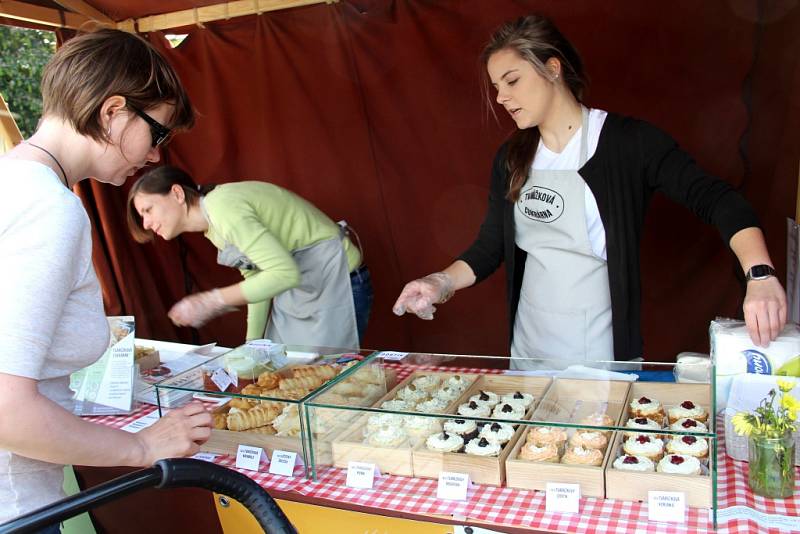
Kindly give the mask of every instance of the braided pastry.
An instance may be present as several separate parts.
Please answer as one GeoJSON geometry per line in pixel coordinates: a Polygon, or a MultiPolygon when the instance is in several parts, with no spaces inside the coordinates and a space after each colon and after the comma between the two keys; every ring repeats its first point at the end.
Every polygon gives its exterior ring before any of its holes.
{"type": "Polygon", "coordinates": [[[228,429],[235,431],[241,431],[263,426],[272,422],[282,411],[276,407],[263,406],[259,405],[245,412],[238,411],[232,414],[228,414],[227,421],[228,429]]]}
{"type": "Polygon", "coordinates": [[[308,394],[310,390],[303,388],[296,389],[286,390],[279,389],[267,390],[260,394],[264,397],[268,397],[282,399],[286,399],[297,400],[302,398],[308,394]]]}
{"type": "Polygon", "coordinates": [[[277,387],[282,377],[278,374],[273,372],[264,372],[258,376],[257,385],[266,389],[273,389],[277,387]]]}
{"type": "Polygon", "coordinates": [[[321,365],[313,366],[308,365],[304,366],[298,366],[292,370],[293,375],[295,378],[306,377],[318,377],[325,381],[329,380],[338,374],[338,368],[332,365],[321,365]]]}
{"type": "Polygon", "coordinates": [[[213,413],[213,428],[216,429],[223,430],[227,429],[227,414],[223,413],[213,413]]]}
{"type": "Polygon", "coordinates": [[[249,384],[243,388],[241,392],[242,394],[247,395],[259,396],[262,395],[263,388],[255,384],[249,384]]]}
{"type": "Polygon", "coordinates": [[[320,386],[325,381],[321,378],[316,376],[308,376],[306,377],[286,378],[280,381],[279,389],[284,390],[289,390],[302,388],[309,389],[314,389],[320,386]]]}
{"type": "Polygon", "coordinates": [[[229,401],[228,406],[232,408],[236,408],[240,410],[246,411],[255,406],[256,402],[248,399],[242,398],[233,398],[229,401]]]}

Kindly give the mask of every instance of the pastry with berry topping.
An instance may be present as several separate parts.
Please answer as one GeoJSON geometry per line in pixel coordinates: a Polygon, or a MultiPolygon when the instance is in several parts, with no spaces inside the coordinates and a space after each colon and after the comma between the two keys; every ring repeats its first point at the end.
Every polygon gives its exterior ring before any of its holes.
{"type": "Polygon", "coordinates": [[[680,419],[685,418],[689,418],[705,423],[708,417],[708,412],[700,405],[690,400],[686,400],[681,403],[668,409],[668,418],[670,424],[674,423],[680,419]]]}
{"type": "Polygon", "coordinates": [[[659,425],[663,425],[664,421],[664,409],[660,401],[650,397],[642,396],[635,399],[630,403],[629,410],[631,418],[645,417],[657,422],[659,425]]]}
{"type": "Polygon", "coordinates": [[[627,455],[643,456],[655,462],[659,461],[664,455],[664,441],[657,436],[652,434],[637,434],[624,442],[623,446],[623,450],[627,455]]]}
{"type": "Polygon", "coordinates": [[[663,473],[694,475],[700,475],[702,472],[701,465],[698,459],[692,456],[677,454],[668,454],[658,462],[656,470],[663,473]]]}
{"type": "Polygon", "coordinates": [[[708,457],[709,452],[709,448],[707,440],[701,437],[696,437],[689,434],[684,436],[675,436],[667,443],[666,447],[667,453],[672,453],[693,456],[702,460],[708,457]]]}
{"type": "Polygon", "coordinates": [[[628,455],[627,454],[619,457],[613,462],[613,466],[615,469],[641,472],[653,472],[655,469],[655,465],[653,461],[646,457],[642,456],[628,455]]]}
{"type": "Polygon", "coordinates": [[[707,426],[703,423],[690,418],[683,418],[676,421],[669,426],[669,429],[673,431],[685,432],[700,433],[708,432],[707,426]]]}

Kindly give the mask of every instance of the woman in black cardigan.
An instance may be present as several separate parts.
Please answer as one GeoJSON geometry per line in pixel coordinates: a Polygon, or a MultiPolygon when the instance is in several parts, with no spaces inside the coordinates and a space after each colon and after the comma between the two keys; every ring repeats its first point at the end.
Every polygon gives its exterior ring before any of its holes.
{"type": "Polygon", "coordinates": [[[527,16],[501,26],[494,34],[481,55],[487,68],[487,91],[495,90],[497,102],[511,115],[518,129],[498,151],[492,170],[488,212],[475,242],[456,261],[442,271],[408,283],[393,307],[396,314],[411,312],[424,319],[433,319],[434,305],[448,300],[456,291],[484,280],[504,262],[507,271],[512,365],[523,368],[538,367],[524,358],[560,359],[565,364],[581,361],[641,359],[639,244],[646,208],[657,190],[692,210],[703,220],[716,226],[735,254],[748,278],[744,315],[754,343],[764,346],[776,337],[786,322],[786,297],[772,265],[756,215],[748,203],[725,182],[707,175],[669,136],[645,122],[582,106],[581,100],[586,78],[580,57],[551,21],[541,16],[527,16]]]}

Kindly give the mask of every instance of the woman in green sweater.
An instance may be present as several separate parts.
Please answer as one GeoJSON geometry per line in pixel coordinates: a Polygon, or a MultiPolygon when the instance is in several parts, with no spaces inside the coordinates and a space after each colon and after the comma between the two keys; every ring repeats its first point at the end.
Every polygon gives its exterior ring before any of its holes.
{"type": "Polygon", "coordinates": [[[285,343],[341,347],[358,347],[368,319],[373,297],[369,273],[361,263],[361,253],[344,233],[342,228],[309,202],[287,190],[267,182],[249,181],[198,187],[187,173],[175,167],[163,166],[148,172],[135,183],[128,195],[128,226],[135,240],[141,243],[152,240],[155,233],[167,241],[185,232],[203,232],[218,250],[218,263],[239,269],[244,277],[243,282],[187,296],[172,307],[168,315],[176,325],[199,327],[211,319],[244,304],[248,305],[247,339],[267,338],[285,343]]]}

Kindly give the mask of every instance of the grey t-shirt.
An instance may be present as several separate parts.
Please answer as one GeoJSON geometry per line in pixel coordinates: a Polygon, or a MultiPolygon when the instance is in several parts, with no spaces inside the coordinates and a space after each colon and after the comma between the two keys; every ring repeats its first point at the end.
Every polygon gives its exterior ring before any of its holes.
{"type": "MultiPolygon", "coordinates": [[[[78,197],[64,186],[50,168],[35,162],[0,158],[0,234],[0,373],[35,379],[42,394],[66,408],[70,406],[69,374],[98,360],[108,344],[109,336],[99,284],[93,268],[90,221],[78,197]]],[[[0,449],[0,523],[62,498],[63,466],[31,459],[0,449]]],[[[42,439],[48,440],[47,429],[43,428],[42,439]]],[[[60,446],[53,440],[52,447],[60,446]]]]}

